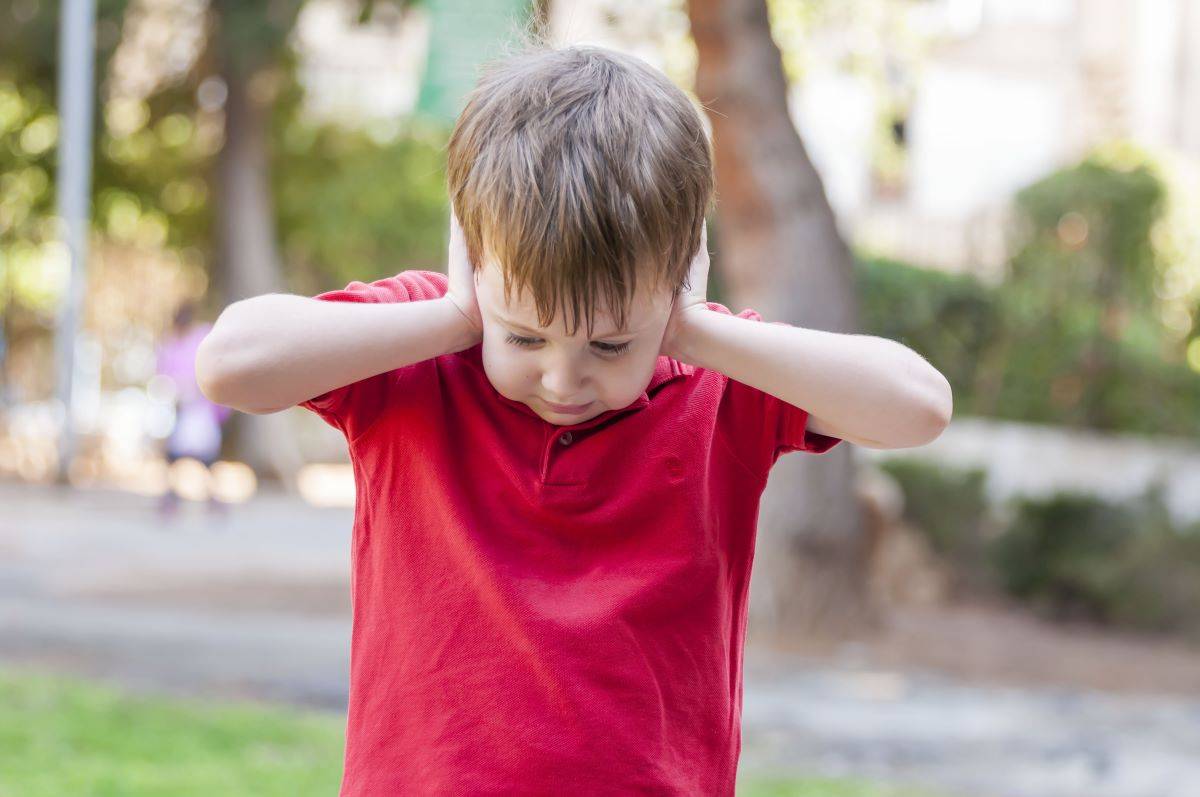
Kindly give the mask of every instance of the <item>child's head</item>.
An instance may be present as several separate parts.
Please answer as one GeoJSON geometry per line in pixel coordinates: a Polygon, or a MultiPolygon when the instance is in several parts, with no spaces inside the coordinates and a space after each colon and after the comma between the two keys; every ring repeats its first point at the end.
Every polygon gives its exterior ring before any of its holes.
{"type": "Polygon", "coordinates": [[[538,48],[491,63],[467,100],[448,145],[448,188],[476,274],[477,293],[483,322],[483,357],[488,377],[502,395],[526,403],[551,423],[576,423],[631,403],[645,388],[653,372],[676,292],[684,286],[713,192],[711,145],[699,108],[664,75],[635,57],[596,47],[538,48]],[[590,405],[585,412],[575,415],[552,411],[547,402],[590,405]]]}

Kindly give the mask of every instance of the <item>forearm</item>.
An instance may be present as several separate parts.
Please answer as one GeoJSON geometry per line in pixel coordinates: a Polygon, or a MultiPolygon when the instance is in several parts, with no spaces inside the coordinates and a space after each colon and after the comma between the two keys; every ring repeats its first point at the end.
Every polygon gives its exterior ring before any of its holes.
{"type": "Polygon", "coordinates": [[[326,301],[288,294],[268,294],[236,302],[225,309],[197,351],[196,376],[202,391],[213,401],[248,413],[276,412],[333,389],[394,369],[468,347],[478,341],[478,335],[451,301],[445,298],[399,303],[366,304],[326,301]]]}
{"type": "Polygon", "coordinates": [[[952,411],[952,394],[946,378],[914,351],[897,342],[876,336],[834,333],[776,323],[766,323],[710,311],[690,311],[678,337],[678,359],[722,373],[801,408],[851,436],[890,448],[920,445],[936,437],[948,422],[952,411]]]}

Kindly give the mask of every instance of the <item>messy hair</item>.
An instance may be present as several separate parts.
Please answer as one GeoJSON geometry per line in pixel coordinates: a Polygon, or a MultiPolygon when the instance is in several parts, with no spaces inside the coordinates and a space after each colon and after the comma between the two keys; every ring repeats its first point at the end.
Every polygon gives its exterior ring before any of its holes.
{"type": "Polygon", "coordinates": [[[582,310],[591,335],[595,308],[601,299],[623,330],[639,278],[647,279],[651,290],[690,288],[687,277],[714,191],[711,140],[698,106],[663,74],[636,57],[595,46],[552,47],[527,40],[522,50],[486,64],[457,121],[447,147],[448,191],[475,269],[490,255],[503,272],[505,296],[530,290],[542,325],[549,326],[560,307],[568,314],[568,334],[575,334],[582,310]]]}

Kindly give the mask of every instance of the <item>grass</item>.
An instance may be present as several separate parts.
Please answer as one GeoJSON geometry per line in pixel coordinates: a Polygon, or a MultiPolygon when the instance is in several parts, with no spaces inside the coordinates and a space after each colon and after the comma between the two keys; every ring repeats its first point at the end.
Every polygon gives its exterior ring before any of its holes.
{"type": "Polygon", "coordinates": [[[203,702],[133,694],[91,683],[12,670],[0,670],[0,797],[148,797],[273,796],[336,795],[341,778],[344,720],[338,716],[246,704],[209,705],[203,702]]]}
{"type": "Polygon", "coordinates": [[[737,797],[941,797],[927,791],[857,780],[809,778],[798,778],[783,776],[750,775],[738,779],[737,797]]]}
{"type": "MultiPolygon", "coordinates": [[[[223,703],[131,693],[115,687],[74,679],[0,667],[0,797],[208,797],[217,793],[225,797],[334,797],[341,779],[344,719],[341,715],[246,703],[223,703]]],[[[851,781],[745,775],[739,782],[738,797],[922,797],[915,792],[851,781]]]]}

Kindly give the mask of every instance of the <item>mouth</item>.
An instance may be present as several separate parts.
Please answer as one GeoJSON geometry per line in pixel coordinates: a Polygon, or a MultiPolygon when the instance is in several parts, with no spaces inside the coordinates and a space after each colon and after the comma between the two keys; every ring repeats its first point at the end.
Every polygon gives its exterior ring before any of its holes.
{"type": "Polygon", "coordinates": [[[592,406],[593,402],[589,402],[585,404],[566,405],[562,404],[558,404],[543,400],[547,407],[556,413],[573,415],[582,413],[592,406]]]}

